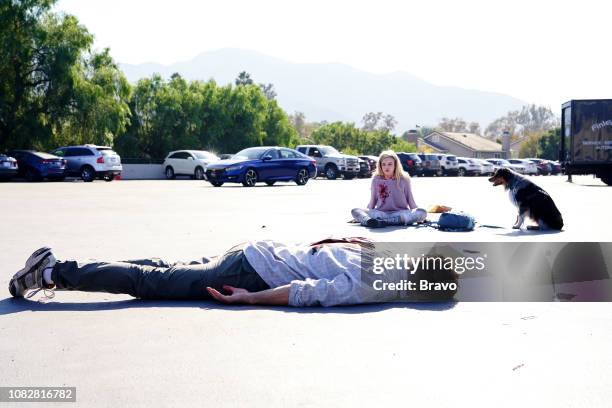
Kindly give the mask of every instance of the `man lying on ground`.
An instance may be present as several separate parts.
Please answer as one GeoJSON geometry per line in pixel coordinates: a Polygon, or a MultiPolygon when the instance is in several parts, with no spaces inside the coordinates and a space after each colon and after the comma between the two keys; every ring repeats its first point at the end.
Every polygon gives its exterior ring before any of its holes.
{"type": "Polygon", "coordinates": [[[325,239],[311,244],[286,244],[269,240],[249,242],[234,247],[221,256],[211,259],[205,258],[187,263],[169,263],[157,258],[124,261],[120,262],[57,260],[50,248],[42,248],[34,252],[27,260],[24,268],[15,274],[9,284],[9,292],[15,297],[31,296],[43,289],[49,298],[54,296],[54,290],[63,290],[125,294],[142,299],[204,300],[215,299],[223,303],[304,306],[332,306],[395,301],[450,300],[456,292],[457,275],[452,270],[426,271],[429,282],[455,282],[455,290],[429,291],[379,290],[383,281],[393,283],[405,279],[419,280],[426,276],[422,273],[410,274],[405,271],[391,270],[374,276],[379,282],[376,290],[370,274],[362,270],[362,264],[371,263],[372,253],[364,249],[374,247],[373,243],[363,238],[325,239]]]}

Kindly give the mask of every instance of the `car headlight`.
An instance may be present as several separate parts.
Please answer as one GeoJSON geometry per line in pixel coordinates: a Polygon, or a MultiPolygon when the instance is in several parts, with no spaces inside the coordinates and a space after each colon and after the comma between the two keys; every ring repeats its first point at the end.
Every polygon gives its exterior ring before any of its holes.
{"type": "Polygon", "coordinates": [[[230,172],[232,171],[236,171],[242,169],[243,166],[241,165],[237,165],[239,166],[234,166],[228,167],[227,166],[226,171],[230,172]]]}
{"type": "Polygon", "coordinates": [[[339,164],[343,164],[345,163],[345,159],[341,158],[337,159],[336,158],[336,163],[339,164]]]}

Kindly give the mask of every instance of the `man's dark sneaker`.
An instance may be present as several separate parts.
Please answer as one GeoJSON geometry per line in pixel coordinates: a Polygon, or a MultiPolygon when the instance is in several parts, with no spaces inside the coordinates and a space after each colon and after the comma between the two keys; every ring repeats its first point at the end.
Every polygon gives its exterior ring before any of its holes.
{"type": "Polygon", "coordinates": [[[43,282],[43,272],[46,268],[51,267],[57,262],[50,248],[44,247],[34,252],[27,260],[24,268],[17,272],[9,282],[9,291],[13,297],[23,297],[28,290],[37,290],[27,296],[30,297],[42,289],[50,289],[55,285],[48,285],[43,282]]]}

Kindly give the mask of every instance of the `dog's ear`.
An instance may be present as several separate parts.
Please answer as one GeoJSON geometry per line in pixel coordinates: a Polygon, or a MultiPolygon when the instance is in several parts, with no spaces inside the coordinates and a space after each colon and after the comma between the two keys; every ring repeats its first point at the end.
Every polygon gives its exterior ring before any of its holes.
{"type": "Polygon", "coordinates": [[[498,176],[503,178],[504,180],[508,181],[510,178],[512,174],[510,170],[506,168],[502,168],[498,169],[498,176]]]}

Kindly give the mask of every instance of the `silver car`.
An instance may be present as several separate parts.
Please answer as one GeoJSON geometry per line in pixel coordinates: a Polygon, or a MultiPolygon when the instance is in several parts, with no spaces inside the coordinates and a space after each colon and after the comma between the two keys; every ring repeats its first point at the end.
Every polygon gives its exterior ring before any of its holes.
{"type": "Polygon", "coordinates": [[[529,175],[537,175],[538,171],[537,164],[529,160],[525,159],[509,159],[508,161],[512,164],[522,166],[524,169],[524,174],[529,175]]]}
{"type": "Polygon", "coordinates": [[[90,182],[97,178],[102,179],[109,182],[121,175],[122,167],[120,156],[109,147],[86,144],[87,145],[61,147],[51,153],[66,160],[66,176],[77,176],[86,182],[90,182]]]}
{"type": "Polygon", "coordinates": [[[498,168],[488,161],[484,159],[481,159],[477,158],[475,159],[471,159],[474,160],[481,165],[482,169],[481,170],[481,175],[493,175],[495,171],[498,168]]]}
{"type": "Polygon", "coordinates": [[[524,165],[511,163],[507,160],[503,159],[487,159],[487,161],[493,164],[499,168],[507,168],[511,170],[524,175],[526,170],[524,165]]]}

